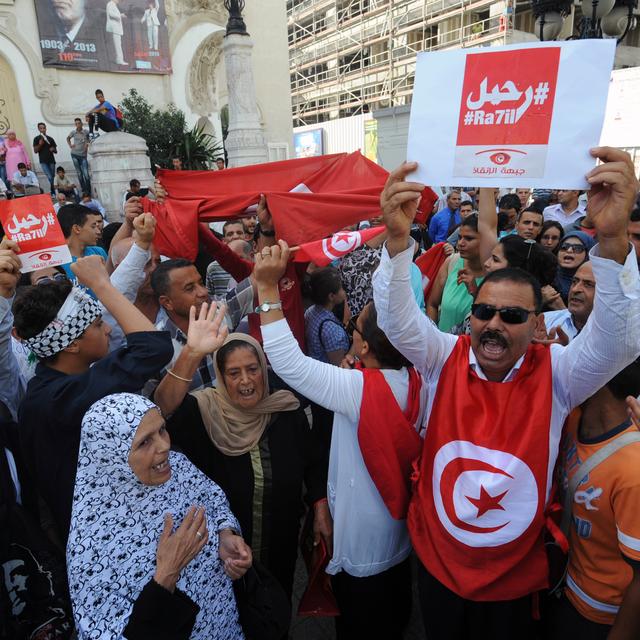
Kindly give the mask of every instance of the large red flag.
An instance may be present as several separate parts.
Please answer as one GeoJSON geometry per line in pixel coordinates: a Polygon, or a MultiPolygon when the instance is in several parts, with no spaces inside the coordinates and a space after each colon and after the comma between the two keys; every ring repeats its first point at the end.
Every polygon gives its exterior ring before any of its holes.
{"type": "Polygon", "coordinates": [[[388,176],[387,171],[356,152],[349,154],[340,154],[253,165],[216,172],[208,171],[177,171],[159,170],[158,175],[169,195],[163,206],[148,200],[144,209],[153,213],[158,222],[155,243],[161,253],[168,256],[180,256],[194,259],[198,248],[198,223],[242,217],[248,208],[258,202],[261,194],[265,194],[278,236],[293,246],[325,237],[351,224],[380,215],[379,197],[388,176]]]}

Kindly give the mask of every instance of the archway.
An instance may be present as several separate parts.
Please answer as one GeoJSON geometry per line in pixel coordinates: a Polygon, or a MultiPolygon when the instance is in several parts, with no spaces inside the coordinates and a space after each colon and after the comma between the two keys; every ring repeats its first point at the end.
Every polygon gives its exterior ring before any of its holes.
{"type": "Polygon", "coordinates": [[[24,118],[16,80],[13,70],[7,59],[0,55],[0,136],[5,136],[7,129],[15,129],[18,139],[22,140],[28,151],[31,147],[24,118]]]}

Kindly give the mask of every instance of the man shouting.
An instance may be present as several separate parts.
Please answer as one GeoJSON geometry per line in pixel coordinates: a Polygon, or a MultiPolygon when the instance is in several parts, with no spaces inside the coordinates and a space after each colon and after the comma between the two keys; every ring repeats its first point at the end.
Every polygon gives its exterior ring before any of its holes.
{"type": "Polygon", "coordinates": [[[583,330],[568,346],[531,344],[537,325],[542,322],[540,285],[532,276],[518,269],[503,269],[489,274],[479,287],[472,307],[471,335],[458,337],[442,333],[418,308],[411,294],[409,270],[414,252],[409,234],[423,184],[404,181],[417,164],[407,162],[390,175],[380,200],[389,236],[374,278],[374,297],[380,326],[397,349],[415,365],[430,387],[427,426],[421,458],[417,463],[408,521],[412,542],[421,563],[419,570],[420,601],[427,635],[430,640],[489,638],[496,640],[524,640],[532,637],[532,595],[547,586],[547,562],[542,541],[545,514],[562,426],[569,412],[597,391],[640,354],[640,284],[637,261],[627,237],[627,225],[639,185],[628,153],[609,148],[597,148],[591,153],[603,162],[586,176],[591,186],[590,207],[599,242],[590,252],[596,284],[593,312],[583,330]]]}

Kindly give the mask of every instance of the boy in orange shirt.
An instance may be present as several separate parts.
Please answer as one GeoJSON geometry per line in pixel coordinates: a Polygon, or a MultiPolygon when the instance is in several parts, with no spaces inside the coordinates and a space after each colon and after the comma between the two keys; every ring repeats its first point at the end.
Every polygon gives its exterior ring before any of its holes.
{"type": "MultiPolygon", "coordinates": [[[[599,464],[577,486],[572,505],[572,523],[570,533],[570,555],[565,592],[553,614],[551,634],[552,640],[573,636],[582,640],[637,640],[640,636],[640,517],[638,513],[640,502],[640,442],[634,442],[621,448],[599,464]]],[[[564,454],[564,488],[583,462],[607,444],[626,433],[639,430],[631,418],[627,398],[640,394],[640,358],[617,375],[568,418],[564,454]]]]}

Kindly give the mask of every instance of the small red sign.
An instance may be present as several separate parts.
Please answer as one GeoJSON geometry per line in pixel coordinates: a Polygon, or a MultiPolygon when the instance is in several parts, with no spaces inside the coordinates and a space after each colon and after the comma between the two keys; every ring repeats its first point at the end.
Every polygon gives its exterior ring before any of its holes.
{"type": "Polygon", "coordinates": [[[457,144],[466,146],[491,145],[496,152],[489,160],[496,165],[507,164],[510,158],[504,159],[509,150],[499,150],[502,145],[548,145],[553,112],[560,56],[560,47],[545,47],[509,51],[487,52],[468,54],[466,60],[457,138],[457,144]]]}
{"type": "Polygon", "coordinates": [[[19,244],[22,267],[21,272],[26,272],[51,266],[61,265],[71,262],[71,256],[49,195],[37,195],[11,199],[7,201],[0,201],[0,221],[7,236],[19,244]]]}

